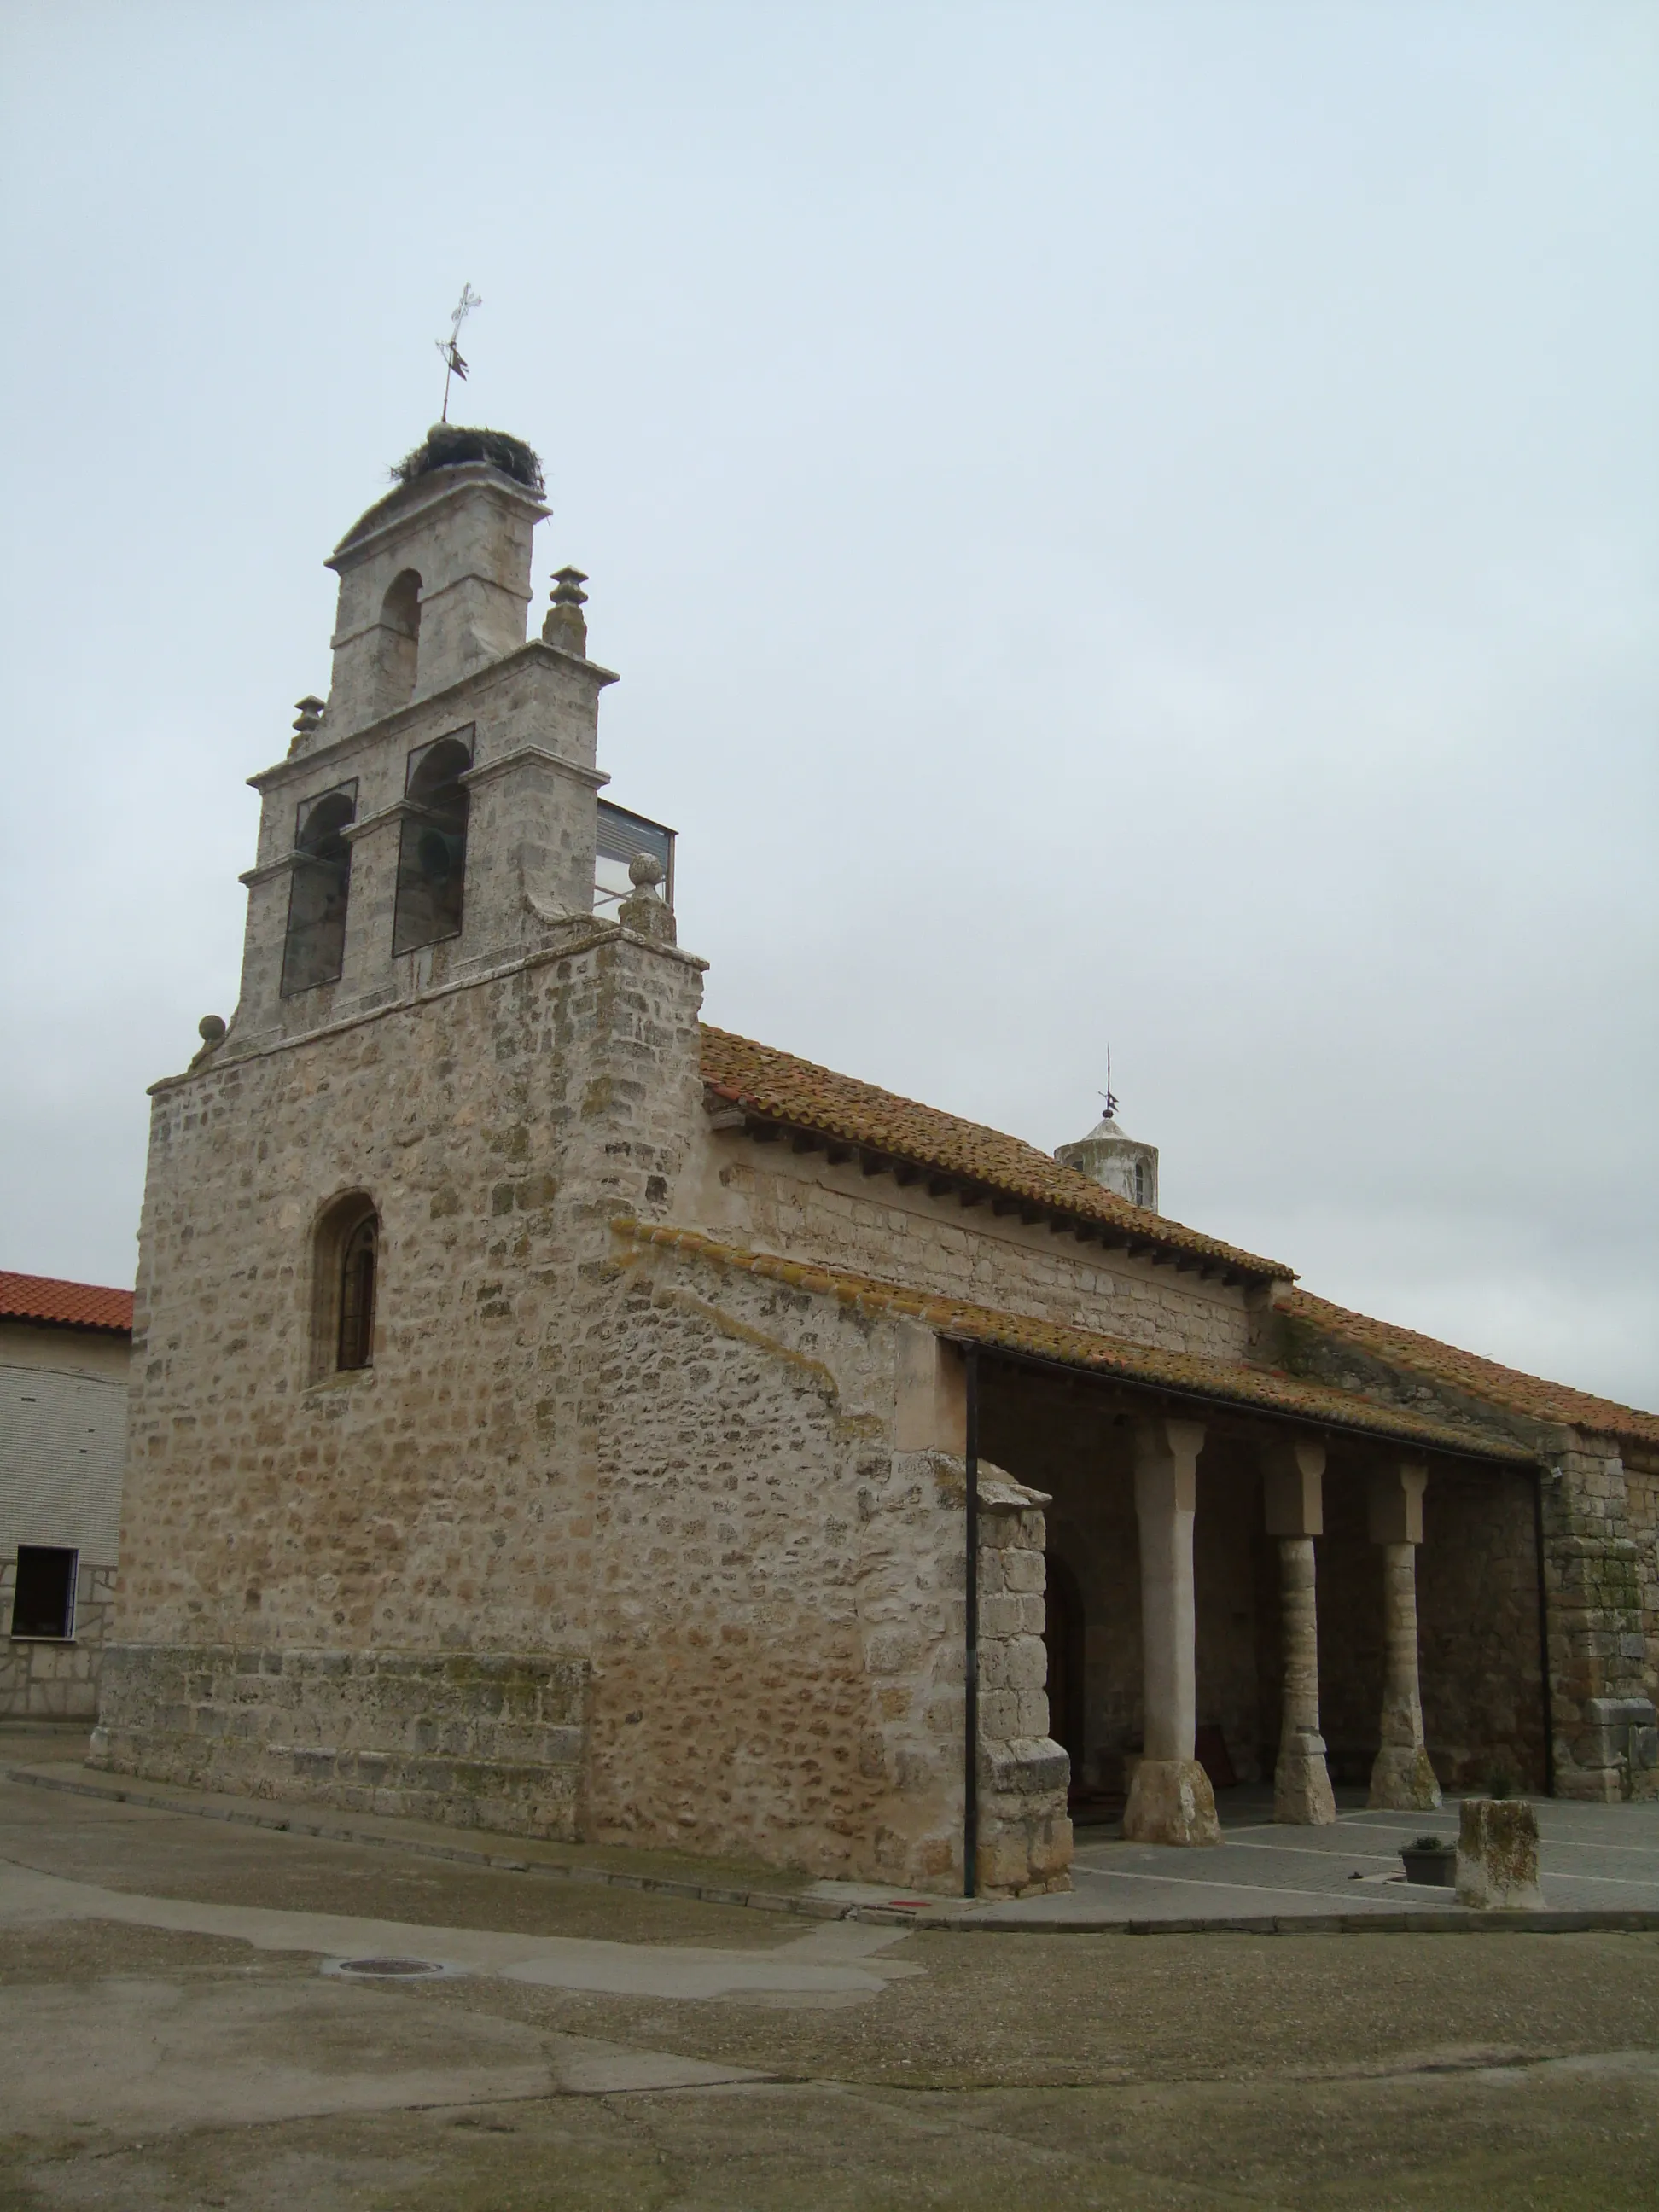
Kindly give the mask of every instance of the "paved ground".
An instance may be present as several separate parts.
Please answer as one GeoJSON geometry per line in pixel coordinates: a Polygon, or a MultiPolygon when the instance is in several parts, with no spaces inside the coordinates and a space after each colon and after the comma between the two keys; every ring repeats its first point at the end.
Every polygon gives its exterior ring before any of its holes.
{"type": "MultiPolygon", "coordinates": [[[[1337,1824],[1322,1829],[1273,1826],[1270,1795],[1238,1790],[1221,1796],[1226,1843],[1218,1849],[1195,1850],[1124,1844],[1111,1831],[1083,1829],[1073,1870],[1074,1893],[1062,1907],[1046,1899],[996,1908],[994,1918],[1098,1917],[1103,1920],[1177,1918],[1370,1911],[1382,1913],[1456,1909],[1453,1892],[1402,1881],[1399,1850],[1419,1834],[1432,1832],[1455,1842],[1459,1825],[1456,1804],[1425,1814],[1368,1812],[1358,1797],[1340,1803],[1337,1824]]],[[[1659,1911],[1659,1802],[1615,1808],[1546,1802],[1538,1805],[1541,1883],[1547,1908],[1659,1911]]]]}
{"type": "MultiPolygon", "coordinates": [[[[9,1786],[0,1787],[0,2212],[105,2206],[124,2212],[759,2212],[900,2207],[1304,2208],[1316,2212],[1650,2208],[1659,2165],[1659,1935],[1080,1936],[906,1930],[688,1902],[9,1786]],[[335,1971],[343,1959],[377,1955],[441,1964],[444,1975],[362,1980],[335,1971]]],[[[1633,1851],[1652,1876],[1649,1829],[1615,1809],[1584,1849],[1633,1851]]],[[[1267,1831],[1244,1831],[1292,1881],[1324,1894],[1267,1831]]]]}

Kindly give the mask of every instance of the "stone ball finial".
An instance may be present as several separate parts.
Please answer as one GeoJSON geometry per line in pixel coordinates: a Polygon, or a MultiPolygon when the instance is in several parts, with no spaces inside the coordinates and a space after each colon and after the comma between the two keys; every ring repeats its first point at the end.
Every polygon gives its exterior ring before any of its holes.
{"type": "Polygon", "coordinates": [[[657,889],[665,875],[662,864],[648,852],[639,852],[629,862],[629,872],[634,888],[631,896],[621,902],[617,909],[617,920],[626,929],[660,943],[673,945],[676,936],[675,918],[657,889]]]}
{"type": "Polygon", "coordinates": [[[227,1034],[227,1024],[224,1018],[216,1014],[210,1014],[202,1018],[198,1024],[198,1034],[205,1045],[211,1046],[220,1042],[227,1034]]]}

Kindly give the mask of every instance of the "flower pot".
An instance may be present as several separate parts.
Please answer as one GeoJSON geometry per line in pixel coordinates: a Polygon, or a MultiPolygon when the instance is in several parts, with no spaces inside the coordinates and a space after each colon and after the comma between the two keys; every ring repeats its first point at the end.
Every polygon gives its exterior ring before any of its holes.
{"type": "Polygon", "coordinates": [[[1456,1861],[1455,1847],[1447,1844],[1431,1850],[1409,1847],[1401,1850],[1401,1855],[1407,1881],[1411,1883],[1448,1887],[1455,1887],[1456,1861]]]}

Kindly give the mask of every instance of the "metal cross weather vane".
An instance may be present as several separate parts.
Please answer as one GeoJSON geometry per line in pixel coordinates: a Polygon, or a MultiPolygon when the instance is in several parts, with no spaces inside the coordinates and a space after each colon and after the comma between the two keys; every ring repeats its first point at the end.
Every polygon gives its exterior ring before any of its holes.
{"type": "Polygon", "coordinates": [[[459,334],[462,323],[471,310],[483,304],[482,298],[473,294],[469,283],[465,284],[459,301],[451,318],[452,335],[449,340],[436,340],[434,343],[446,362],[446,379],[441,421],[447,422],[452,379],[467,380],[467,365],[459,350],[459,334]]]}

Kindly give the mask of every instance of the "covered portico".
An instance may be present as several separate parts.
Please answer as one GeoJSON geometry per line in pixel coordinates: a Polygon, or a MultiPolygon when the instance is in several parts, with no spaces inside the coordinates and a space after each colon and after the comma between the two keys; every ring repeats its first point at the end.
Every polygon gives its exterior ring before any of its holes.
{"type": "Polygon", "coordinates": [[[1316,1826],[1335,1820],[1334,1787],[1365,1786],[1372,1807],[1426,1809],[1440,1802],[1440,1782],[1548,1789],[1534,1467],[1509,1440],[1463,1435],[1406,1413],[1243,1372],[1232,1397],[1090,1366],[1082,1338],[1076,1358],[978,1341],[962,1345],[975,1371],[977,1449],[986,1459],[1046,1495],[1050,1732],[1071,1755],[1073,1808],[1122,1807],[1124,1834],[1138,1841],[1202,1845],[1221,1842],[1215,1784],[1273,1782],[1276,1820],[1316,1826]]]}

